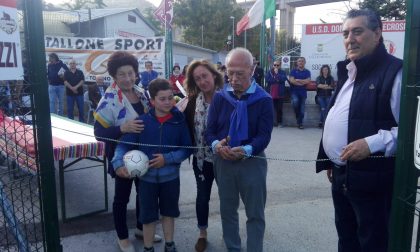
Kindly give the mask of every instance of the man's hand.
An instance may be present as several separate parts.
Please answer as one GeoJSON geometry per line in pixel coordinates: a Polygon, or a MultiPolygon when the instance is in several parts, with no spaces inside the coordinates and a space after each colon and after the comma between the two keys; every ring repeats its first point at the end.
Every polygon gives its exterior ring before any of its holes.
{"type": "Polygon", "coordinates": [[[364,159],[368,157],[371,153],[368,145],[365,139],[359,139],[355,141],[350,143],[346,146],[343,149],[343,151],[340,156],[341,160],[344,161],[348,160],[351,161],[359,161],[364,159]]]}
{"type": "Polygon", "coordinates": [[[141,133],[144,129],[144,125],[142,120],[130,120],[120,126],[120,129],[122,133],[141,133]]]}
{"type": "Polygon", "coordinates": [[[165,161],[163,155],[164,154],[154,154],[152,155],[156,158],[153,158],[153,159],[149,161],[149,167],[152,168],[160,168],[164,166],[165,165],[165,161]]]}
{"type": "Polygon", "coordinates": [[[130,178],[130,175],[126,167],[124,166],[122,167],[121,167],[115,170],[116,175],[122,178],[128,178],[126,179],[130,178]]]}
{"type": "Polygon", "coordinates": [[[226,139],[222,139],[215,147],[216,153],[220,155],[223,159],[232,161],[241,160],[245,155],[245,153],[242,147],[237,147],[231,148],[227,145],[227,141],[226,139]]]}

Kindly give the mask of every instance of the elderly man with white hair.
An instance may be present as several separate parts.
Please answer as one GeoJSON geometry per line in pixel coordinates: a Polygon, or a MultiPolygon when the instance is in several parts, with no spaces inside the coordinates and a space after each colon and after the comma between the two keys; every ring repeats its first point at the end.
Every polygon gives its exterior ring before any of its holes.
{"type": "Polygon", "coordinates": [[[224,240],[228,251],[241,251],[241,240],[239,234],[239,219],[238,215],[239,199],[243,201],[247,218],[247,251],[258,252],[263,252],[263,241],[265,229],[265,218],[264,211],[266,200],[266,189],[267,161],[263,158],[256,158],[255,156],[265,157],[264,150],[270,142],[273,125],[273,105],[271,97],[253,80],[252,76],[254,71],[253,58],[250,52],[244,48],[234,48],[226,57],[227,74],[229,79],[229,84],[222,90],[216,93],[209,108],[208,123],[206,134],[206,141],[212,148],[214,154],[214,168],[215,178],[219,189],[220,207],[224,240]]]}

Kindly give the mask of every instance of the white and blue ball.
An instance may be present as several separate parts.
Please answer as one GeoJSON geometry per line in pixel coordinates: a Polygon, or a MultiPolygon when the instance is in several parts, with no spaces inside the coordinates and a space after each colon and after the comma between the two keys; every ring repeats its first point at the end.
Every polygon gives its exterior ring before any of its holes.
{"type": "Polygon", "coordinates": [[[146,154],[138,150],[131,150],[126,153],[123,158],[124,163],[126,167],[131,178],[138,177],[140,177],[147,173],[149,166],[149,160],[146,154]]]}

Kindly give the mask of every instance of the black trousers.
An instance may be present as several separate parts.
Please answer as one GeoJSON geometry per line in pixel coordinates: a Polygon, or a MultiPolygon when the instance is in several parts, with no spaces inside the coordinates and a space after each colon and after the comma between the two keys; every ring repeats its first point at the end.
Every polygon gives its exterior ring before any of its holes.
{"type": "Polygon", "coordinates": [[[335,222],[339,240],[338,243],[338,252],[387,252],[389,232],[389,222],[391,206],[392,193],[392,189],[386,190],[384,187],[384,192],[379,193],[357,192],[349,190],[346,186],[346,178],[345,168],[333,168],[332,194],[335,211],[335,222]]]}
{"type": "Polygon", "coordinates": [[[133,179],[128,179],[115,176],[115,192],[113,206],[113,215],[115,228],[119,239],[126,239],[129,237],[126,217],[127,213],[127,205],[129,201],[133,182],[135,183],[137,193],[136,198],[136,216],[137,222],[136,226],[141,230],[143,229],[142,226],[143,225],[140,220],[140,205],[138,197],[138,182],[139,182],[137,178],[133,179]]]}

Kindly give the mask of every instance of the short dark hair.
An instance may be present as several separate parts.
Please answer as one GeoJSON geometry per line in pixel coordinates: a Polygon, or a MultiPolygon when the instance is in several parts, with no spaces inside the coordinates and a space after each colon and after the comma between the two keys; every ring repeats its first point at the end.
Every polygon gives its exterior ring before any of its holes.
{"type": "Polygon", "coordinates": [[[153,65],[152,61],[145,61],[145,65],[148,64],[149,64],[153,65]]]}
{"type": "Polygon", "coordinates": [[[175,65],[174,67],[173,65],[172,71],[176,70],[175,69],[175,68],[179,68],[177,69],[180,70],[180,66],[179,65],[175,65]]]}
{"type": "MultiPolygon", "coordinates": [[[[346,16],[344,20],[345,22],[347,19],[351,19],[362,16],[366,17],[367,22],[367,26],[370,30],[375,31],[378,29],[382,30],[382,22],[380,16],[374,11],[370,9],[362,9],[358,10],[354,9],[349,11],[348,11],[346,16]]],[[[383,38],[382,35],[379,42],[381,43],[383,42],[383,38]]]]}
{"type": "Polygon", "coordinates": [[[50,53],[48,56],[51,58],[55,59],[55,61],[59,61],[59,58],[57,54],[55,53],[50,53]]]}
{"type": "Polygon", "coordinates": [[[153,80],[149,83],[148,90],[152,100],[153,99],[154,99],[159,91],[161,91],[172,90],[171,86],[168,80],[162,78],[158,78],[153,80]]]}
{"type": "Polygon", "coordinates": [[[107,65],[107,69],[109,74],[114,78],[116,77],[117,70],[122,66],[124,66],[128,65],[132,66],[136,74],[137,72],[138,74],[138,67],[139,65],[136,57],[131,54],[127,52],[122,51],[119,51],[115,52],[109,57],[107,65]]]}

